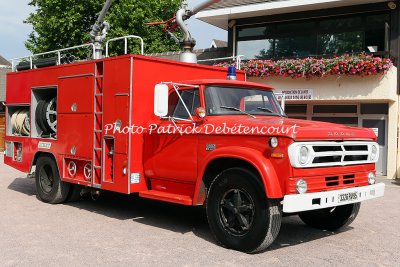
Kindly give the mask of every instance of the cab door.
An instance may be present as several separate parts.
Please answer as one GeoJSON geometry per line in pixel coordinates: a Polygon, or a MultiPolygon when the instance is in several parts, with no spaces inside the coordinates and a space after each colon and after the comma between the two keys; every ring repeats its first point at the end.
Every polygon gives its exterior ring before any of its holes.
{"type": "Polygon", "coordinates": [[[181,100],[175,91],[171,94],[169,100],[169,108],[171,120],[162,119],[159,124],[152,126],[157,128],[152,133],[145,136],[145,163],[146,175],[152,178],[187,183],[195,183],[197,176],[197,156],[198,136],[190,130],[195,126],[189,117],[188,110],[193,117],[196,109],[200,106],[199,89],[188,89],[180,91],[181,100]]]}

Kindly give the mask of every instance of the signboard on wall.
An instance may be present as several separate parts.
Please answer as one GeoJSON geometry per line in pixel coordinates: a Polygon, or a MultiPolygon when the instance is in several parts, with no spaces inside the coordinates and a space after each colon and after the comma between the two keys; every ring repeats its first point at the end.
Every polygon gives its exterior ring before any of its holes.
{"type": "Polygon", "coordinates": [[[276,93],[276,94],[279,101],[281,100],[283,94],[285,95],[285,99],[286,101],[297,100],[312,100],[313,98],[313,89],[287,89],[281,90],[277,89],[273,91],[276,93]]]}

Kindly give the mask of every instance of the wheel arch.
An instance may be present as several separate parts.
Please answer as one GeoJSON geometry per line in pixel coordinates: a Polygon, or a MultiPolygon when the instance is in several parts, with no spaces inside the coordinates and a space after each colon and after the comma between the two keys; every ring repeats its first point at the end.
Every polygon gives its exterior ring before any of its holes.
{"type": "Polygon", "coordinates": [[[50,152],[49,152],[40,151],[36,152],[33,158],[31,166],[31,173],[34,166],[36,166],[37,161],[40,157],[45,156],[47,156],[53,159],[56,164],[57,167],[60,174],[61,174],[61,171],[59,167],[59,163],[54,154],[50,152]]]}
{"type": "Polygon", "coordinates": [[[202,168],[199,168],[200,172],[197,181],[193,204],[196,205],[201,205],[204,203],[207,193],[207,189],[216,176],[224,170],[230,168],[237,167],[241,167],[251,171],[259,177],[267,197],[270,198],[283,198],[283,192],[278,177],[272,164],[262,153],[256,150],[245,148],[236,148],[225,148],[223,152],[221,150],[206,158],[202,168]]]}

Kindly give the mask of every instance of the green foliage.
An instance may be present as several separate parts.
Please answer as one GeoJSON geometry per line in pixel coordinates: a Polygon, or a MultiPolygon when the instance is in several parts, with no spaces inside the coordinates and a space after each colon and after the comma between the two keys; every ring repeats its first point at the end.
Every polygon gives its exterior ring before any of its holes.
{"type": "MultiPolygon", "coordinates": [[[[25,44],[28,50],[34,53],[39,53],[82,44],[91,42],[89,32],[104,4],[106,0],[31,0],[29,5],[36,7],[36,11],[30,14],[25,23],[32,25],[34,31],[30,34],[28,39],[25,44]]],[[[164,0],[160,1],[146,0],[115,0],[108,13],[105,20],[111,24],[111,29],[107,38],[109,39],[126,35],[137,35],[142,37],[145,42],[145,53],[152,53],[178,50],[179,48],[174,41],[167,38],[162,26],[146,26],[145,23],[157,21],[164,21],[172,17],[175,13],[182,5],[183,0],[164,0]]],[[[139,53],[140,50],[138,42],[132,41],[130,52],[139,53]]],[[[121,45],[116,45],[110,48],[121,50],[123,41],[121,41],[121,45]]]]}

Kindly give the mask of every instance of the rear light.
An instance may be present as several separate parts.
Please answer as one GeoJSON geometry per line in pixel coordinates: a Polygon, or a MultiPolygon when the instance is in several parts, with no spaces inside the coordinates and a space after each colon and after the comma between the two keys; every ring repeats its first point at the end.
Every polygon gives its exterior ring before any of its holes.
{"type": "Polygon", "coordinates": [[[13,146],[12,142],[7,141],[5,144],[6,146],[5,156],[8,157],[13,157],[13,146]]]}

